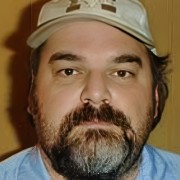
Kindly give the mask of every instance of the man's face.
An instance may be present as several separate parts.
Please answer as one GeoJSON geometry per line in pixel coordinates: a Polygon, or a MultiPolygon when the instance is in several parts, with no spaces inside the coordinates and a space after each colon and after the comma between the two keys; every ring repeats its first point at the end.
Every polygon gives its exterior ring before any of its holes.
{"type": "Polygon", "coordinates": [[[121,175],[127,171],[137,160],[144,144],[150,132],[153,119],[152,93],[152,77],[149,59],[145,48],[142,44],[123,32],[115,28],[103,23],[93,21],[91,22],[79,22],[66,24],[49,38],[42,50],[40,58],[40,63],[35,83],[34,99],[32,101],[36,111],[32,112],[35,119],[36,128],[41,146],[50,159],[56,171],[67,176],[70,174],[75,177],[98,176],[112,174],[121,175]]]}

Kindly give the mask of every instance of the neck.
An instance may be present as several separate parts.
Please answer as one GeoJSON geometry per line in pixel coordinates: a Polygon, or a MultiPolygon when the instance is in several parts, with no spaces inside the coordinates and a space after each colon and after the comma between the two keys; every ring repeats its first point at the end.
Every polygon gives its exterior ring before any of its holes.
{"type": "Polygon", "coordinates": [[[40,150],[41,156],[47,170],[49,175],[51,178],[51,180],[58,180],[56,179],[61,180],[66,180],[66,178],[56,172],[52,166],[50,159],[49,159],[40,145],[38,143],[38,147],[40,150]]]}
{"type": "MultiPolygon", "coordinates": [[[[50,159],[49,159],[40,145],[39,144],[37,145],[40,150],[40,151],[42,158],[43,161],[50,177],[51,177],[51,180],[67,180],[67,178],[66,178],[55,171],[53,167],[52,166],[50,159]]],[[[122,176],[121,177],[117,177],[117,180],[135,180],[138,174],[139,166],[140,166],[141,158],[139,158],[139,159],[131,168],[131,169],[122,176]]]]}
{"type": "Polygon", "coordinates": [[[131,167],[129,171],[128,171],[122,176],[117,178],[117,180],[135,180],[138,175],[139,170],[141,161],[141,157],[140,157],[135,164],[131,167]]]}

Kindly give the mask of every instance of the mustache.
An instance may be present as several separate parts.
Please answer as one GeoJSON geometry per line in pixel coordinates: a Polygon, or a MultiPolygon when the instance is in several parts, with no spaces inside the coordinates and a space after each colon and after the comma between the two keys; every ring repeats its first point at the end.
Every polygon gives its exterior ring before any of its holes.
{"type": "Polygon", "coordinates": [[[108,104],[103,104],[98,108],[95,107],[89,104],[85,104],[82,106],[77,108],[73,111],[65,116],[63,123],[61,125],[62,129],[61,127],[60,131],[62,135],[67,135],[67,133],[71,131],[74,127],[78,126],[83,123],[90,122],[94,122],[92,121],[99,122],[103,122],[111,124],[119,127],[125,131],[127,132],[131,132],[131,134],[134,134],[134,132],[131,126],[129,118],[121,111],[114,108],[108,104]]]}

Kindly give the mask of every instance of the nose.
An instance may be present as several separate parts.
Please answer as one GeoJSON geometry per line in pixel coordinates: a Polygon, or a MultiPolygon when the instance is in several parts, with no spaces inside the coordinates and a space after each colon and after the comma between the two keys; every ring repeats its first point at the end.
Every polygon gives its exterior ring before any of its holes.
{"type": "Polygon", "coordinates": [[[108,84],[106,78],[101,74],[97,72],[98,73],[92,73],[87,77],[84,88],[82,91],[81,96],[81,101],[84,103],[89,103],[96,106],[99,105],[106,103],[104,104],[110,104],[111,102],[111,95],[109,90],[108,89],[108,84]]]}

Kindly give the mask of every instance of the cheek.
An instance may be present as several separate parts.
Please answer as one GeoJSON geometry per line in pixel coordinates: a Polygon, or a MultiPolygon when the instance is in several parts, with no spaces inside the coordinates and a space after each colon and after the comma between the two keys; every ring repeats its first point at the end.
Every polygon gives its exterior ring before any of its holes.
{"type": "Polygon", "coordinates": [[[141,86],[137,84],[137,85],[134,86],[130,88],[123,88],[119,89],[113,94],[114,96],[115,101],[113,103],[115,106],[116,107],[121,110],[130,118],[132,127],[135,129],[137,129],[141,126],[146,125],[147,122],[149,118],[149,113],[151,112],[152,108],[152,92],[150,86],[141,86]]]}
{"type": "Polygon", "coordinates": [[[68,113],[78,106],[79,102],[79,92],[80,91],[74,90],[78,88],[74,87],[69,87],[67,86],[65,87],[61,85],[54,83],[40,85],[42,84],[40,82],[39,85],[36,92],[37,92],[38,99],[39,101],[39,105],[41,109],[41,113],[45,116],[45,119],[50,119],[53,121],[57,121],[60,119],[61,119],[68,113]]]}

